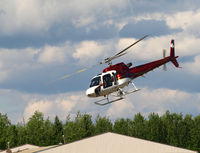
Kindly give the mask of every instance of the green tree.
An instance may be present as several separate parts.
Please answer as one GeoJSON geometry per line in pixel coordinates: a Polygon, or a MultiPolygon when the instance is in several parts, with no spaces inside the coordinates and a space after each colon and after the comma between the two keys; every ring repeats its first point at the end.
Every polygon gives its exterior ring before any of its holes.
{"type": "Polygon", "coordinates": [[[70,121],[70,117],[69,115],[66,121],[66,123],[64,127],[65,129],[64,128],[65,137],[66,137],[68,142],[71,141],[80,140],[80,139],[94,135],[94,127],[91,117],[92,119],[92,116],[88,114],[83,114],[83,115],[79,112],[77,112],[74,122],[70,121]]]}
{"type": "Polygon", "coordinates": [[[191,140],[191,129],[195,128],[194,127],[194,122],[191,115],[187,115],[180,121],[177,131],[178,129],[178,145],[181,147],[190,149],[191,147],[192,149],[192,144],[193,144],[191,140]]]}
{"type": "Polygon", "coordinates": [[[181,129],[181,125],[182,119],[183,119],[182,114],[175,114],[177,113],[170,114],[169,110],[168,112],[167,110],[166,113],[162,116],[162,120],[166,129],[166,143],[174,146],[179,146],[179,134],[181,129]]]}
{"type": "Polygon", "coordinates": [[[7,132],[7,140],[6,138],[7,142],[10,142],[10,146],[11,148],[17,146],[18,144],[18,133],[17,129],[15,125],[12,125],[8,127],[7,132]]]}
{"type": "Polygon", "coordinates": [[[69,114],[66,118],[66,122],[64,126],[64,135],[65,137],[67,142],[71,142],[75,140],[75,136],[74,129],[75,125],[73,121],[72,122],[69,114]]]}
{"type": "Polygon", "coordinates": [[[130,135],[136,137],[145,139],[146,137],[146,131],[147,133],[146,128],[146,119],[139,113],[135,115],[133,121],[132,123],[131,121],[130,128],[130,135]]]}
{"type": "Polygon", "coordinates": [[[146,127],[148,132],[147,133],[146,137],[148,140],[160,142],[165,143],[165,136],[166,132],[162,121],[158,114],[152,113],[148,116],[148,121],[146,122],[147,126],[146,127]]]}
{"type": "Polygon", "coordinates": [[[54,144],[58,144],[62,142],[63,142],[63,137],[62,139],[63,131],[63,125],[61,121],[59,119],[57,115],[54,120],[53,129],[54,141],[55,139],[54,144]]]}
{"type": "Polygon", "coordinates": [[[112,123],[110,119],[106,117],[102,117],[99,115],[98,115],[95,120],[95,134],[98,134],[106,132],[111,132],[112,130],[112,123]]]}
{"type": "Polygon", "coordinates": [[[45,129],[44,128],[44,118],[42,113],[37,111],[36,111],[32,117],[28,119],[30,120],[28,121],[27,125],[27,129],[28,143],[41,146],[45,144],[43,144],[44,140],[43,142],[45,136],[44,133],[45,129]]]}
{"type": "Polygon", "coordinates": [[[11,125],[11,124],[6,114],[4,115],[0,113],[0,149],[2,149],[2,150],[7,148],[7,133],[8,129],[11,125]]]}
{"type": "Polygon", "coordinates": [[[44,123],[44,131],[43,135],[44,133],[44,138],[42,144],[46,146],[50,145],[54,145],[55,143],[54,139],[55,140],[54,134],[53,125],[49,119],[50,118],[47,118],[44,123]]]}
{"type": "Polygon", "coordinates": [[[82,128],[84,133],[83,134],[84,139],[86,137],[88,137],[94,135],[95,128],[92,121],[92,116],[88,114],[84,114],[81,119],[80,125],[81,123],[81,128],[82,128]]]}
{"type": "Polygon", "coordinates": [[[192,148],[190,149],[198,150],[200,153],[200,115],[199,115],[195,117],[194,120],[194,125],[195,125],[191,130],[191,136],[192,148]]]}
{"type": "Polygon", "coordinates": [[[122,118],[120,119],[119,119],[114,122],[113,130],[116,134],[117,133],[125,135],[128,135],[129,133],[129,127],[131,120],[130,119],[126,119],[126,120],[122,118]]]}
{"type": "Polygon", "coordinates": [[[17,126],[18,136],[18,145],[28,144],[26,143],[28,143],[27,140],[28,140],[27,131],[25,125],[19,124],[18,122],[17,126]]]}

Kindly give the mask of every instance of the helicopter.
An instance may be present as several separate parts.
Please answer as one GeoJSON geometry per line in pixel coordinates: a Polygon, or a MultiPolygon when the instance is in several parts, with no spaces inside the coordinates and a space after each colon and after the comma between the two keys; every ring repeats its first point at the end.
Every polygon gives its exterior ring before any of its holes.
{"type": "MultiPolygon", "coordinates": [[[[124,99],[126,95],[139,91],[139,90],[133,82],[134,79],[138,77],[142,76],[146,73],[155,69],[156,68],[161,67],[159,66],[164,65],[163,69],[166,70],[166,66],[165,64],[169,62],[172,62],[175,67],[180,68],[178,63],[176,59],[179,57],[175,55],[175,49],[174,42],[173,38],[171,41],[170,52],[170,56],[166,57],[165,55],[167,50],[163,50],[163,58],[155,61],[140,65],[133,67],[132,68],[132,63],[125,64],[124,62],[118,63],[113,65],[112,62],[113,60],[122,56],[126,54],[128,49],[130,48],[147,37],[149,36],[145,34],[145,36],[141,38],[113,56],[107,58],[97,64],[97,65],[104,64],[108,64],[108,67],[107,67],[99,74],[95,76],[91,79],[91,82],[89,87],[86,91],[86,95],[91,98],[104,97],[103,99],[94,102],[95,104],[103,106],[104,105],[110,104],[117,101],[124,99]],[[129,86],[127,85],[132,84],[134,90],[130,91],[123,91],[124,87],[129,86]],[[110,100],[109,97],[110,95],[116,97],[118,97],[113,100],[110,100]],[[102,102],[102,101],[107,101],[103,103],[102,102]],[[115,95],[112,94],[115,93],[115,95]]],[[[76,72],[75,74],[78,73],[88,70],[86,68],[76,72]]],[[[72,75],[71,73],[71,75],[67,75],[61,78],[61,79],[65,79],[72,75]]]]}

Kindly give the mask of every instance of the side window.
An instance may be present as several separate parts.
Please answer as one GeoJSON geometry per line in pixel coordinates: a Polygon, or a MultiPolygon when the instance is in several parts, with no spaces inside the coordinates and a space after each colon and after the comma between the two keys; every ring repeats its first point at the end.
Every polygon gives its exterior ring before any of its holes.
{"type": "Polygon", "coordinates": [[[103,76],[103,87],[106,88],[112,86],[112,79],[110,74],[107,74],[103,76]]]}

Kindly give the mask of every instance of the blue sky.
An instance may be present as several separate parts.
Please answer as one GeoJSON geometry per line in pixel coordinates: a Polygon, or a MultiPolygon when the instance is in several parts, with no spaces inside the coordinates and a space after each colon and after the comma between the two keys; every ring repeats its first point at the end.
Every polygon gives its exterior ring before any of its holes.
{"type": "Polygon", "coordinates": [[[160,0],[120,0],[116,1],[112,0],[96,0],[92,1],[86,0],[62,0],[58,1],[52,0],[0,0],[0,7],[0,113],[7,113],[13,123],[21,122],[23,117],[27,120],[36,110],[43,112],[46,118],[48,115],[52,120],[57,114],[63,121],[69,113],[73,117],[79,109],[83,113],[89,113],[94,116],[98,114],[108,116],[112,119],[132,117],[139,112],[147,115],[151,112],[155,112],[161,115],[167,110],[178,113],[197,115],[200,111],[200,89],[199,85],[200,79],[200,33],[199,29],[200,23],[200,2],[195,0],[176,0],[172,1],[160,0]],[[176,69],[171,63],[167,64],[168,71],[162,71],[162,67],[150,73],[146,74],[146,78],[137,78],[134,82],[142,90],[134,94],[127,96],[125,100],[104,107],[94,106],[95,99],[91,99],[85,96],[85,91],[88,87],[91,78],[107,66],[105,65],[97,67],[83,73],[62,81],[57,81],[50,85],[46,85],[48,82],[86,67],[90,67],[103,59],[112,55],[124,48],[146,34],[151,34],[148,38],[131,48],[129,54],[114,61],[115,63],[120,62],[133,62],[134,66],[162,58],[162,50],[167,49],[169,55],[170,40],[175,38],[176,53],[179,57],[178,60],[183,69],[176,69]]]}

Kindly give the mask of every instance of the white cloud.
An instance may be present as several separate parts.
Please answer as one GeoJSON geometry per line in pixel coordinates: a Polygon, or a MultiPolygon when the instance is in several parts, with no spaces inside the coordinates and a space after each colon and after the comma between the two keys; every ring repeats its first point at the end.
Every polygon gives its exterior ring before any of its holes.
{"type": "Polygon", "coordinates": [[[68,56],[69,58],[69,55],[66,55],[69,53],[68,49],[67,44],[63,46],[51,46],[47,45],[43,48],[40,50],[40,54],[38,60],[38,62],[45,64],[53,64],[51,63],[58,64],[62,64],[66,62],[68,56]]]}
{"type": "Polygon", "coordinates": [[[199,93],[189,93],[184,91],[178,90],[173,90],[164,88],[154,89],[146,88],[142,88],[142,90],[128,96],[125,99],[110,105],[110,107],[106,110],[106,114],[112,118],[112,119],[121,118],[121,117],[125,118],[127,117],[132,118],[135,114],[140,112],[146,116],[148,116],[149,113],[154,112],[159,114],[160,115],[164,114],[166,110],[168,110],[172,112],[176,112],[186,114],[197,114],[200,110],[200,106],[198,102],[200,99],[199,93]]]}
{"type": "Polygon", "coordinates": [[[50,118],[52,121],[57,114],[61,120],[65,120],[67,115],[70,114],[76,114],[79,110],[82,112],[87,111],[85,110],[90,110],[90,105],[93,104],[89,98],[85,96],[84,92],[72,92],[70,93],[59,94],[47,95],[39,95],[29,94],[23,95],[24,99],[28,103],[24,110],[24,116],[26,120],[31,117],[34,113],[35,111],[39,111],[43,113],[45,116],[46,117],[50,117],[50,118]]]}
{"type": "Polygon", "coordinates": [[[141,87],[141,90],[135,93],[128,95],[125,99],[103,107],[94,104],[93,102],[97,100],[96,98],[89,98],[85,95],[85,91],[73,92],[58,94],[45,95],[41,94],[28,94],[15,91],[11,90],[1,90],[1,104],[4,106],[2,111],[8,114],[12,122],[22,122],[22,118],[23,116],[26,120],[33,115],[35,111],[39,111],[44,114],[45,118],[50,117],[51,120],[54,120],[56,114],[60,119],[64,121],[69,113],[72,119],[79,110],[82,113],[89,113],[95,117],[98,113],[102,116],[106,115],[114,120],[118,118],[132,118],[135,114],[140,112],[144,115],[148,116],[148,114],[152,112],[159,113],[161,116],[167,110],[174,112],[186,114],[191,114],[195,115],[199,113],[200,109],[200,105],[199,103],[200,97],[200,93],[191,93],[179,90],[173,90],[164,88],[154,89],[149,88],[141,87]],[[23,111],[23,115],[21,114],[23,111]]]}
{"type": "MultiPolygon", "coordinates": [[[[200,48],[200,39],[195,37],[191,35],[186,35],[183,33],[179,33],[177,34],[169,35],[158,37],[150,37],[137,44],[128,50],[128,54],[124,56],[126,60],[143,61],[149,61],[157,60],[163,58],[163,49],[166,49],[166,56],[169,56],[170,52],[170,43],[171,39],[175,39],[175,54],[180,57],[194,56],[199,55],[200,51],[198,48],[200,48]]],[[[120,39],[117,45],[118,45],[118,49],[116,50],[121,50],[125,48],[131,44],[132,43],[136,41],[136,39],[126,38],[122,38],[124,39],[120,39]]]]}
{"type": "Polygon", "coordinates": [[[89,64],[93,65],[97,64],[97,59],[103,60],[105,58],[109,56],[109,52],[113,50],[111,50],[112,46],[112,41],[105,42],[97,41],[84,41],[82,42],[76,46],[76,50],[73,54],[72,56],[76,59],[79,59],[80,64],[89,64]]]}
{"type": "Polygon", "coordinates": [[[198,55],[194,57],[194,61],[190,62],[184,63],[183,68],[188,72],[186,73],[191,73],[196,75],[200,75],[200,70],[199,72],[200,66],[200,55],[198,55]]]}
{"type": "Polygon", "coordinates": [[[0,9],[4,12],[0,17],[1,25],[1,32],[5,34],[10,35],[18,31],[25,31],[34,34],[35,31],[46,28],[47,26],[46,19],[43,18],[43,15],[41,11],[41,7],[42,5],[40,1],[36,0],[37,1],[31,0],[27,1],[23,0],[16,0],[12,1],[8,0],[2,0],[1,3],[0,9]]]}
{"type": "Polygon", "coordinates": [[[133,103],[129,102],[131,101],[122,100],[124,101],[120,101],[113,104],[109,107],[106,113],[106,115],[112,118],[113,119],[122,118],[122,117],[124,118],[132,116],[135,114],[135,110],[134,112],[135,109],[133,103]]]}
{"type": "Polygon", "coordinates": [[[29,118],[33,115],[35,111],[37,111],[41,112],[46,115],[50,112],[48,111],[51,111],[53,107],[53,103],[46,100],[42,100],[38,101],[32,100],[33,101],[29,102],[28,106],[25,108],[24,113],[24,117],[27,122],[29,118]]]}
{"type": "MultiPolygon", "coordinates": [[[[156,60],[162,58],[162,51],[163,49],[167,49],[167,55],[169,54],[169,50],[170,44],[171,36],[163,36],[161,37],[153,37],[147,38],[147,39],[140,42],[128,50],[128,55],[125,55],[126,59],[137,61],[145,61],[156,60]]],[[[118,43],[118,49],[116,50],[121,50],[125,48],[136,41],[136,39],[126,38],[122,38],[124,39],[120,39],[118,43]]]]}
{"type": "Polygon", "coordinates": [[[54,46],[47,45],[43,47],[39,48],[32,48],[12,49],[0,48],[0,74],[1,72],[0,78],[0,82],[2,82],[6,81],[10,79],[13,80],[15,75],[20,77],[18,78],[23,78],[24,76],[30,72],[37,71],[40,73],[39,71],[44,68],[44,72],[47,67],[64,65],[68,63],[68,59],[72,59],[71,51],[72,53],[74,49],[74,46],[72,45],[67,41],[67,42],[54,46]]]}
{"type": "Polygon", "coordinates": [[[98,0],[91,1],[87,0],[82,1],[80,5],[80,0],[61,0],[57,1],[53,0],[21,0],[1,0],[0,5],[0,11],[3,13],[0,13],[0,23],[1,21],[0,29],[1,33],[7,35],[11,35],[17,32],[25,32],[33,35],[37,32],[39,35],[41,31],[45,32],[48,31],[50,27],[54,24],[60,24],[73,23],[77,27],[89,25],[95,21],[97,17],[108,18],[113,17],[111,16],[116,16],[116,12],[125,8],[129,1],[119,0],[118,1],[108,0],[104,1],[98,0]]]}
{"type": "MultiPolygon", "coordinates": [[[[140,15],[136,17],[134,16],[129,16],[125,18],[121,19],[120,23],[124,23],[122,24],[125,25],[131,21],[133,22],[137,22],[143,20],[153,20],[166,21],[166,24],[172,29],[183,29],[177,33],[162,36],[158,37],[154,37],[150,34],[149,38],[146,39],[129,49],[130,53],[128,58],[130,58],[136,60],[151,60],[155,59],[162,58],[162,51],[163,49],[167,49],[167,55],[169,55],[170,40],[175,38],[176,54],[176,55],[181,56],[193,56],[199,54],[200,52],[198,48],[200,48],[200,41],[199,37],[200,35],[199,31],[200,21],[199,22],[200,14],[200,9],[196,10],[186,11],[180,12],[176,12],[172,14],[160,13],[161,12],[157,13],[138,14],[140,15]]],[[[130,44],[135,41],[135,39],[125,38],[120,40],[118,44],[118,50],[120,50],[124,48],[130,44]]],[[[114,24],[116,24],[115,21],[114,24]]]]}
{"type": "Polygon", "coordinates": [[[200,14],[200,9],[196,10],[182,12],[174,13],[176,14],[167,17],[166,20],[168,25],[172,28],[181,28],[185,31],[191,34],[191,33],[197,35],[195,34],[200,34],[198,30],[200,25],[200,20],[199,22],[200,14]]]}
{"type": "Polygon", "coordinates": [[[186,114],[187,113],[196,113],[200,111],[200,105],[198,104],[199,98],[199,93],[189,93],[184,91],[178,90],[174,90],[162,88],[157,89],[143,88],[142,89],[142,90],[138,92],[127,97],[127,101],[132,102],[134,106],[134,112],[141,112],[145,114],[149,114],[151,112],[155,112],[161,114],[162,114],[167,110],[169,110],[173,112],[182,112],[186,114]]]}

